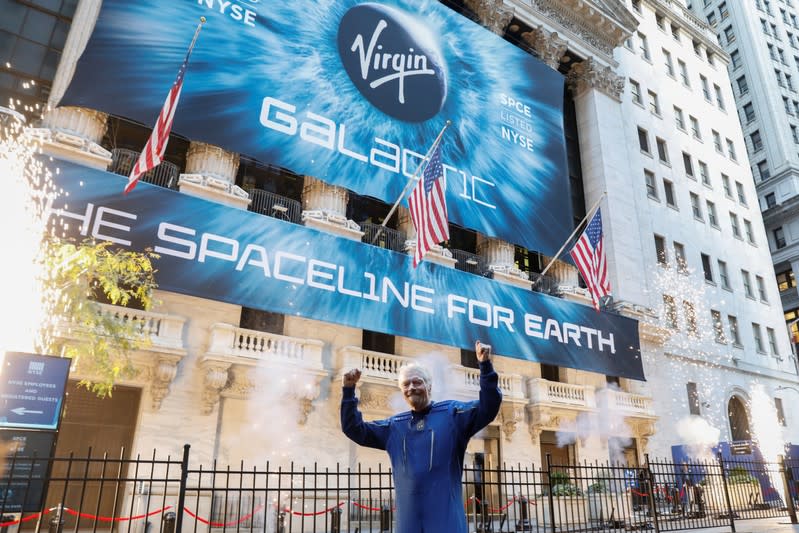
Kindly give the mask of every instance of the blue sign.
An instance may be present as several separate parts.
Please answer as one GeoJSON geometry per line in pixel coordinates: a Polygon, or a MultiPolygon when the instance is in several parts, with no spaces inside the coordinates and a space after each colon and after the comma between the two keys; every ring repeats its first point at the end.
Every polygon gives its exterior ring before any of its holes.
{"type": "Polygon", "coordinates": [[[182,61],[200,16],[208,17],[191,58],[174,121],[174,131],[195,141],[202,141],[393,204],[447,120],[452,121],[441,142],[450,222],[553,256],[573,229],[563,126],[564,77],[528,53],[434,0],[389,0],[365,3],[357,0],[223,1],[104,0],[96,26],[61,104],[93,108],[152,126],[182,61]]]}
{"type": "Polygon", "coordinates": [[[138,184],[135,194],[123,195],[124,177],[59,161],[60,172],[53,172],[56,187],[65,194],[54,201],[55,214],[63,219],[74,237],[106,240],[134,250],[152,249],[161,256],[155,263],[158,285],[162,289],[249,307],[470,349],[477,338],[493,345],[496,353],[546,363],[636,379],[643,379],[637,321],[617,315],[596,312],[593,308],[526,290],[425,261],[415,270],[410,256],[144,183],[138,184]]]}
{"type": "Polygon", "coordinates": [[[56,430],[58,427],[71,360],[67,358],[12,352],[7,352],[0,370],[0,427],[5,427],[56,430]]]}
{"type": "Polygon", "coordinates": [[[4,452],[0,464],[0,509],[8,513],[33,512],[41,511],[48,484],[48,474],[53,453],[56,432],[46,431],[1,429],[0,434],[0,443],[4,452]]]}

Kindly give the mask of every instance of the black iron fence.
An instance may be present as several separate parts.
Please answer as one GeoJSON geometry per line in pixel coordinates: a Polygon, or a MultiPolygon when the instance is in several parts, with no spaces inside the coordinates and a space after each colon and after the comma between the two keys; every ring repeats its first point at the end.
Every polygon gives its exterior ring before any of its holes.
{"type": "MultiPolygon", "coordinates": [[[[188,445],[181,457],[137,457],[98,455],[38,458],[11,455],[3,466],[0,482],[0,527],[48,533],[114,531],[130,533],[223,532],[303,533],[307,532],[354,533],[394,532],[396,512],[391,471],[385,468],[331,468],[276,465],[192,466],[188,445]]],[[[610,463],[547,464],[542,467],[474,464],[464,468],[463,503],[470,532],[479,532],[675,531],[711,527],[728,527],[734,532],[736,520],[790,516],[794,524],[799,462],[727,461],[716,459],[680,463],[648,460],[642,468],[610,463]]]]}

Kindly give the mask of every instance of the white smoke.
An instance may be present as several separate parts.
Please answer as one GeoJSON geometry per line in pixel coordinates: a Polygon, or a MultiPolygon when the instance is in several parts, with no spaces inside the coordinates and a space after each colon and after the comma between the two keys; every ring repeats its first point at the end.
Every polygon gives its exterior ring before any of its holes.
{"type": "Polygon", "coordinates": [[[692,459],[703,461],[714,459],[713,451],[713,447],[718,444],[720,436],[720,430],[711,425],[708,421],[700,416],[694,415],[690,415],[679,420],[676,425],[676,430],[688,453],[692,459]]]}

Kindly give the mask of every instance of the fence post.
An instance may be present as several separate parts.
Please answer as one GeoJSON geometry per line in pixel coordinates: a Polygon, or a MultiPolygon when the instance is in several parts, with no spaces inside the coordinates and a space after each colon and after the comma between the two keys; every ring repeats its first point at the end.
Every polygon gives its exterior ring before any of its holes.
{"type": "Polygon", "coordinates": [[[789,464],[781,454],[779,457],[782,473],[782,477],[784,488],[786,502],[786,505],[792,524],[798,524],[797,517],[793,496],[791,489],[794,483],[792,470],[789,464]]]}
{"type": "Polygon", "coordinates": [[[649,507],[653,522],[653,526],[656,533],[659,533],[660,529],[659,525],[657,507],[655,499],[655,488],[654,477],[651,470],[649,462],[649,456],[647,452],[644,457],[645,459],[645,464],[644,468],[645,476],[649,497],[649,507]]]}
{"type": "Polygon", "coordinates": [[[551,454],[547,453],[546,455],[547,469],[547,481],[549,486],[548,495],[548,502],[550,517],[550,527],[551,533],[556,533],[555,517],[554,508],[554,500],[552,479],[551,458],[551,454]]]}
{"type": "Polygon", "coordinates": [[[723,485],[725,500],[727,508],[730,521],[731,532],[734,533],[736,532],[734,517],[729,493],[729,489],[727,481],[727,477],[725,473],[723,457],[721,452],[718,452],[717,456],[720,469],[721,469],[721,474],[723,485]]]}
{"type": "Polygon", "coordinates": [[[176,513],[175,533],[181,533],[183,520],[188,472],[188,468],[190,445],[185,443],[183,451],[183,455],[181,465],[181,474],[178,501],[176,513]]]}
{"type": "Polygon", "coordinates": [[[63,504],[59,504],[56,508],[56,512],[49,521],[49,533],[62,533],[64,524],[63,511],[63,504]]]}
{"type": "Polygon", "coordinates": [[[384,504],[381,509],[380,514],[380,532],[386,532],[390,531],[391,527],[392,518],[391,513],[392,515],[391,509],[388,504],[384,504]]]}

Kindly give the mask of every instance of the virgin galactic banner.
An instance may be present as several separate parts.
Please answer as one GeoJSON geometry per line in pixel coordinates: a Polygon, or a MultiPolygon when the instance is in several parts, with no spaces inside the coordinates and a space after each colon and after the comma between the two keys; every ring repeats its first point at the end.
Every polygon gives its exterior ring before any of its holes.
{"type": "Polygon", "coordinates": [[[493,345],[497,354],[629,378],[643,379],[637,321],[495,281],[425,261],[414,270],[411,256],[143,183],[127,196],[120,194],[126,180],[118,175],[59,161],[60,172],[53,172],[56,185],[65,192],[54,202],[54,215],[64,220],[75,238],[94,238],[135,250],[152,249],[161,256],[155,263],[159,288],[238,305],[470,349],[478,338],[493,345]]]}
{"type": "Polygon", "coordinates": [[[61,105],[75,105],[96,109],[153,126],[165,96],[176,75],[200,16],[208,17],[190,61],[172,131],[195,141],[202,141],[393,204],[447,120],[453,121],[441,141],[450,222],[553,256],[572,228],[562,117],[564,77],[529,54],[434,0],[390,0],[364,3],[353,0],[230,1],[226,0],[104,0],[96,26],[61,105]]]}

